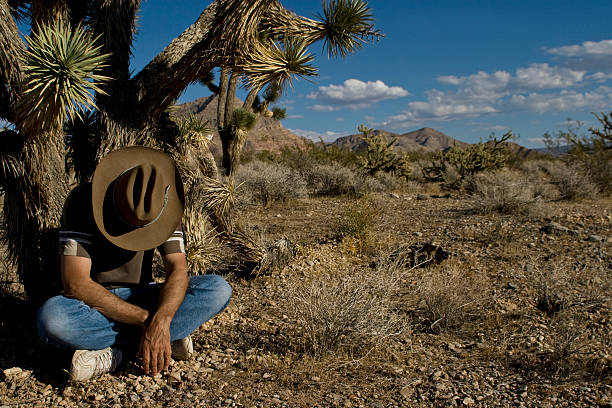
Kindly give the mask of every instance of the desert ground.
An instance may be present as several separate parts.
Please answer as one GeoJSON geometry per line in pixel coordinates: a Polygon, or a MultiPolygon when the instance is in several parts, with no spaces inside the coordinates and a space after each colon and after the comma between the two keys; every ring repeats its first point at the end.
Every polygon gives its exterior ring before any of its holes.
{"type": "Polygon", "coordinates": [[[173,363],[168,373],[153,378],[143,375],[136,361],[127,362],[118,371],[84,383],[70,383],[67,374],[71,353],[47,347],[38,340],[33,322],[35,312],[22,300],[17,283],[1,303],[0,407],[123,407],[381,407],[479,406],[486,407],[612,407],[610,286],[612,269],[612,201],[609,197],[575,201],[549,200],[532,211],[509,214],[476,211],[474,199],[425,188],[418,191],[380,192],[359,196],[295,198],[264,205],[244,203],[237,205],[247,228],[264,243],[283,237],[298,245],[294,257],[284,266],[253,278],[235,274],[227,264],[220,268],[234,290],[230,306],[194,333],[195,356],[191,360],[173,363]],[[346,226],[361,222],[357,235],[346,226]]]}

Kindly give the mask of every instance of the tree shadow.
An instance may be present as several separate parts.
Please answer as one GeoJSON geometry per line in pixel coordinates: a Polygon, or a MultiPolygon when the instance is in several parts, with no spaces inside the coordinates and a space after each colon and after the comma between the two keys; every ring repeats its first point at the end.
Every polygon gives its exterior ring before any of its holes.
{"type": "Polygon", "coordinates": [[[54,386],[62,386],[66,384],[68,376],[67,372],[72,355],[72,350],[63,350],[46,344],[38,337],[36,329],[36,318],[37,308],[25,300],[22,296],[2,294],[0,298],[0,346],[2,350],[0,354],[0,370],[15,367],[31,371],[34,378],[40,382],[54,386]]]}

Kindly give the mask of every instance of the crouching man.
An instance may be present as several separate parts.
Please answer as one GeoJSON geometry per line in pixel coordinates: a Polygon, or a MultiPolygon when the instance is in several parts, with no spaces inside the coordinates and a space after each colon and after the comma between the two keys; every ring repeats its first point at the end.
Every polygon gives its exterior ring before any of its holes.
{"type": "Polygon", "coordinates": [[[60,233],[61,271],[64,293],[49,299],[39,310],[37,320],[39,336],[47,343],[76,350],[72,359],[70,374],[72,380],[83,381],[115,369],[125,354],[134,353],[141,358],[145,373],[154,375],[169,367],[172,358],[179,360],[188,358],[193,353],[192,332],[227,306],[231,296],[231,287],[218,275],[188,276],[181,225],[184,203],[183,186],[174,161],[164,153],[146,147],[129,147],[111,153],[100,161],[91,183],[78,186],[70,194],[64,206],[60,233]],[[157,249],[161,254],[166,272],[165,283],[157,284],[152,281],[153,250],[157,249]]]}

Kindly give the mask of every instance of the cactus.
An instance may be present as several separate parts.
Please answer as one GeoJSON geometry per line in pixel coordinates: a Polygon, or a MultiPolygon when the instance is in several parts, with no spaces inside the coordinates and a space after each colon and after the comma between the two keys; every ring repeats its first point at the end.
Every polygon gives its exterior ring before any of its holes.
{"type": "Polygon", "coordinates": [[[432,182],[442,182],[444,186],[450,189],[454,189],[461,188],[465,177],[471,175],[484,171],[490,171],[502,168],[506,165],[509,157],[505,147],[505,143],[514,137],[510,130],[499,139],[498,141],[496,137],[489,138],[488,142],[481,142],[463,149],[460,149],[454,146],[445,152],[441,152],[434,157],[430,166],[423,168],[423,175],[426,180],[432,182]],[[457,173],[453,174],[453,170],[457,173]]]}
{"type": "Polygon", "coordinates": [[[410,175],[411,171],[408,157],[405,153],[399,154],[393,150],[393,146],[397,140],[395,137],[390,143],[384,134],[372,135],[373,130],[363,125],[358,125],[358,131],[362,133],[366,148],[362,155],[359,156],[359,160],[361,169],[372,176],[378,172],[386,172],[391,173],[397,176],[406,178],[410,175]]]}

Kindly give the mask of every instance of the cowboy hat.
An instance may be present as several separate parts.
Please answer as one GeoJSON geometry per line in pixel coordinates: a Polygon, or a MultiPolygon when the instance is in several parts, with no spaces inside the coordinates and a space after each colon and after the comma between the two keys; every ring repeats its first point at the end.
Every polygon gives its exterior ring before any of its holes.
{"type": "Polygon", "coordinates": [[[166,241],[180,223],[184,207],[184,192],[180,175],[173,160],[164,153],[147,147],[133,146],[111,152],[100,161],[94,173],[92,184],[92,204],[94,219],[99,230],[109,241],[119,247],[129,250],[136,251],[152,249],[166,241]]]}

